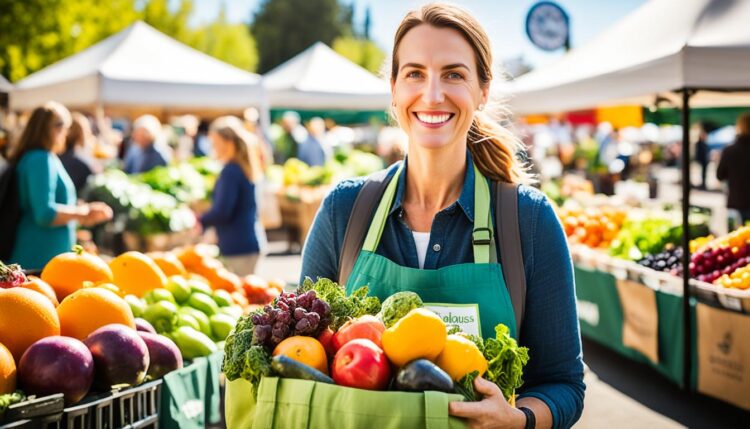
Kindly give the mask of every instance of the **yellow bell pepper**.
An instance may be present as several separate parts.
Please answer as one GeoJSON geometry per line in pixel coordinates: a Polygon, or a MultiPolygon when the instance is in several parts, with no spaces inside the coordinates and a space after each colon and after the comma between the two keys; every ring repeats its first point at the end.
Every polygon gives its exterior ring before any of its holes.
{"type": "Polygon", "coordinates": [[[478,371],[479,375],[483,375],[488,369],[488,364],[485,358],[474,342],[460,335],[448,335],[442,352],[438,357],[436,363],[439,367],[449,374],[454,381],[458,381],[466,375],[474,371],[478,371]]]}
{"type": "Polygon", "coordinates": [[[384,331],[382,335],[382,343],[385,354],[392,363],[400,367],[413,360],[423,358],[434,361],[442,351],[446,341],[447,334],[445,325],[441,318],[432,311],[422,308],[412,310],[392,326],[384,331]]]}

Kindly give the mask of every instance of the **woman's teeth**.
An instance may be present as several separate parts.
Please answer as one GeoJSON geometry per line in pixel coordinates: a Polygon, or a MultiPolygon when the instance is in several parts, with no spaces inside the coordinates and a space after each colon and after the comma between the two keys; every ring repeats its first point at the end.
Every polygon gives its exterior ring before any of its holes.
{"type": "Polygon", "coordinates": [[[444,114],[436,115],[420,113],[416,113],[417,118],[421,121],[426,123],[433,124],[438,124],[443,123],[449,120],[452,114],[444,114]]]}

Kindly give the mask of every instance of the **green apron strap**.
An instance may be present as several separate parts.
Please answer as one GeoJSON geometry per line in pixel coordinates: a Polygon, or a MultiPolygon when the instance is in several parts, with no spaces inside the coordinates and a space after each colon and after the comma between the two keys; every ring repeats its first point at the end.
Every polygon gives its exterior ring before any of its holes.
{"type": "Polygon", "coordinates": [[[432,391],[424,391],[425,411],[425,429],[449,429],[449,417],[448,413],[449,405],[449,396],[442,392],[432,391]]]}
{"type": "Polygon", "coordinates": [[[490,220],[490,196],[489,187],[484,177],[474,164],[475,180],[474,192],[475,194],[475,210],[474,229],[472,235],[472,239],[474,259],[474,263],[490,263],[490,251],[492,243],[493,231],[492,223],[490,220]]]}
{"type": "Polygon", "coordinates": [[[391,206],[397,187],[400,175],[405,167],[403,162],[388,185],[381,199],[365,239],[362,249],[374,253],[379,243],[387,218],[387,214],[391,206]]]}

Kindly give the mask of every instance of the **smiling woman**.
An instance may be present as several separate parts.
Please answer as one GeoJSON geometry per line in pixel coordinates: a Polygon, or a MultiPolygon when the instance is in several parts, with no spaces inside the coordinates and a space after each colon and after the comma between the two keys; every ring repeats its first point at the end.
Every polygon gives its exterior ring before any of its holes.
{"type": "Polygon", "coordinates": [[[515,156],[521,148],[520,140],[497,119],[504,106],[488,109],[492,70],[492,57],[488,36],[474,17],[458,6],[434,3],[408,13],[396,32],[391,67],[392,113],[409,139],[407,158],[381,174],[387,184],[371,216],[351,215],[365,183],[364,179],[344,181],[326,197],[315,220],[303,253],[302,276],[336,278],[346,285],[347,293],[368,284],[370,293],[384,299],[399,291],[415,291],[430,310],[446,309],[468,316],[458,323],[464,332],[478,332],[486,339],[495,336],[494,326],[504,324],[519,343],[529,349],[530,360],[524,371],[525,384],[518,390],[517,409],[509,404],[497,385],[479,377],[474,384],[483,399],[476,402],[452,402],[449,407],[450,414],[464,418],[469,427],[518,428],[570,427],[580,418],[584,394],[582,355],[576,312],[572,266],[563,230],[548,200],[538,190],[522,185],[532,180],[515,156]],[[522,264],[514,262],[514,255],[504,254],[495,239],[480,239],[477,233],[497,230],[493,209],[499,207],[495,187],[516,196],[518,223],[522,264]],[[345,236],[356,226],[368,232],[348,277],[340,262],[345,236]],[[526,282],[525,295],[509,294],[520,283],[506,284],[514,272],[526,282]]]}

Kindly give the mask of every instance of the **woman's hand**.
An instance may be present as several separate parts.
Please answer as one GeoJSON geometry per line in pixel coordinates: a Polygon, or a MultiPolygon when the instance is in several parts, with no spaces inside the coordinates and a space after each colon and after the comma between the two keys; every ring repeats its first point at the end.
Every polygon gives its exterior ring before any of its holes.
{"type": "Polygon", "coordinates": [[[474,382],[476,390],[485,397],[480,401],[474,402],[451,402],[449,405],[449,411],[450,415],[467,419],[468,426],[473,429],[523,429],[525,426],[526,418],[523,412],[511,406],[504,397],[498,386],[491,382],[486,380],[481,377],[477,377],[474,382]]]}
{"type": "Polygon", "coordinates": [[[86,214],[80,222],[84,226],[91,226],[110,220],[113,216],[113,212],[111,208],[106,204],[101,202],[93,202],[88,204],[88,210],[86,214]]]}

